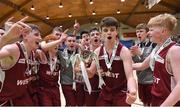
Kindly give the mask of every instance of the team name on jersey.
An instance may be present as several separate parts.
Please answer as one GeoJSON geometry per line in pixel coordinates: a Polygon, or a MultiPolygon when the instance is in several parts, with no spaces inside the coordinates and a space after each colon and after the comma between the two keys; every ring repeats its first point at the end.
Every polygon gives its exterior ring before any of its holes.
{"type": "Polygon", "coordinates": [[[118,78],[119,77],[119,73],[106,72],[104,72],[100,75],[113,78],[118,78]]]}
{"type": "Polygon", "coordinates": [[[56,72],[46,71],[46,74],[52,76],[56,76],[60,73],[56,72]]]}
{"type": "Polygon", "coordinates": [[[22,80],[17,80],[17,86],[21,85],[25,85],[29,83],[31,81],[33,81],[37,79],[36,76],[33,76],[26,79],[22,80]]]}
{"type": "Polygon", "coordinates": [[[160,78],[158,78],[154,76],[153,75],[153,80],[155,84],[158,84],[160,80],[160,78]]]}
{"type": "Polygon", "coordinates": [[[17,80],[17,86],[25,85],[28,84],[29,80],[30,79],[25,79],[23,80],[17,80]]]}

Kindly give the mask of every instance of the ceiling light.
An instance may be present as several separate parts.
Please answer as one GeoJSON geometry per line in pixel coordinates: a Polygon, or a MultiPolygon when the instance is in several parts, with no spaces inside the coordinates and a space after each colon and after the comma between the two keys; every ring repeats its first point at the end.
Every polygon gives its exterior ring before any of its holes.
{"type": "Polygon", "coordinates": [[[33,4],[31,7],[31,11],[32,9],[34,12],[35,9],[33,4]]]}
{"type": "Polygon", "coordinates": [[[96,25],[98,25],[98,22],[93,23],[96,25]]]}
{"type": "Polygon", "coordinates": [[[121,0],[121,2],[125,2],[125,0],[121,0]]]}
{"type": "Polygon", "coordinates": [[[73,14],[69,13],[68,17],[72,17],[72,15],[73,14]]]}
{"type": "Polygon", "coordinates": [[[89,2],[89,4],[93,4],[94,2],[91,0],[89,2]]]}
{"type": "Polygon", "coordinates": [[[59,8],[63,8],[62,2],[60,2],[59,7],[59,8]]]}
{"type": "Polygon", "coordinates": [[[120,10],[117,10],[117,14],[120,14],[120,10]]]}
{"type": "Polygon", "coordinates": [[[47,15],[46,18],[48,20],[51,18],[47,15]]]}
{"type": "Polygon", "coordinates": [[[92,15],[96,15],[95,11],[93,11],[92,15]]]}

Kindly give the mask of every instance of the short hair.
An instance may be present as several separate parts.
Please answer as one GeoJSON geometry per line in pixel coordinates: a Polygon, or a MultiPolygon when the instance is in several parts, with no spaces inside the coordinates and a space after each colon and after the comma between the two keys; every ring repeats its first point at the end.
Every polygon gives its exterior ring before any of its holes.
{"type": "Polygon", "coordinates": [[[53,35],[54,34],[50,34],[46,36],[45,36],[43,40],[47,43],[48,42],[51,40],[54,41],[54,40],[58,40],[58,37],[53,35]]]}
{"type": "Polygon", "coordinates": [[[96,27],[93,28],[89,30],[91,31],[89,31],[90,33],[94,31],[98,31],[99,33],[99,29],[96,27]]]}
{"type": "Polygon", "coordinates": [[[82,39],[82,35],[85,34],[89,34],[89,32],[84,30],[85,31],[81,31],[80,35],[80,39],[82,39]]]}
{"type": "Polygon", "coordinates": [[[172,32],[176,27],[177,25],[177,19],[175,18],[176,17],[170,14],[166,13],[165,14],[161,14],[150,19],[148,23],[148,25],[149,27],[154,26],[158,26],[167,28],[168,30],[172,32]]]}
{"type": "Polygon", "coordinates": [[[149,29],[145,23],[141,23],[136,26],[136,30],[143,29],[145,29],[147,33],[149,30],[149,29]]]}
{"type": "Polygon", "coordinates": [[[72,34],[68,34],[68,37],[76,37],[76,36],[72,34]]]}
{"type": "Polygon", "coordinates": [[[105,17],[101,20],[100,24],[100,28],[105,27],[115,26],[117,29],[119,27],[119,23],[117,19],[113,17],[105,17]]]}
{"type": "Polygon", "coordinates": [[[38,25],[32,24],[28,24],[28,26],[30,26],[32,30],[35,30],[41,32],[41,31],[38,25]]]}
{"type": "Polygon", "coordinates": [[[53,31],[54,33],[54,31],[63,32],[62,28],[58,26],[54,28],[53,31]]]}
{"type": "Polygon", "coordinates": [[[89,34],[89,32],[84,30],[85,31],[81,31],[80,36],[82,36],[84,34],[89,34]]]}

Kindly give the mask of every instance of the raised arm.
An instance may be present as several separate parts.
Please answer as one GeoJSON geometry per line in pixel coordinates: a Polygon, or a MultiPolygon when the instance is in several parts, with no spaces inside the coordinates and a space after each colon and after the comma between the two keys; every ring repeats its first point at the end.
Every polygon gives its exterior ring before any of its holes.
{"type": "Polygon", "coordinates": [[[46,43],[43,41],[40,45],[42,49],[46,51],[53,47],[54,47],[65,41],[67,37],[67,34],[65,34],[67,31],[63,33],[62,34],[60,38],[60,39],[50,42],[46,43]]]}
{"type": "Polygon", "coordinates": [[[19,40],[21,36],[21,35],[29,33],[31,30],[31,28],[26,24],[23,22],[29,17],[24,17],[24,18],[17,22],[13,24],[12,25],[8,31],[6,31],[6,33],[2,36],[0,38],[0,48],[1,48],[6,45],[12,43],[13,43],[19,40]]]}
{"type": "Polygon", "coordinates": [[[76,19],[75,22],[75,23],[73,27],[74,29],[73,34],[75,37],[77,33],[80,29],[80,25],[77,21],[76,19]]]}

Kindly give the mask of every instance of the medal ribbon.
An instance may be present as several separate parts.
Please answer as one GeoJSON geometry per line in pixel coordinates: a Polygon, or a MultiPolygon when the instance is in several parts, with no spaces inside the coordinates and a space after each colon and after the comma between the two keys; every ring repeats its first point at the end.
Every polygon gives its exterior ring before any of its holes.
{"type": "Polygon", "coordinates": [[[25,57],[26,65],[27,63],[27,68],[25,72],[31,75],[31,71],[28,69],[30,68],[29,65],[29,60],[27,51],[24,45],[24,43],[20,43],[21,48],[25,57]]]}
{"type": "Polygon", "coordinates": [[[154,70],[155,62],[158,57],[159,57],[159,53],[166,47],[170,45],[173,41],[172,42],[171,38],[168,38],[163,44],[162,46],[156,46],[154,50],[152,52],[150,58],[150,67],[153,72],[154,70]]]}
{"type": "Polygon", "coordinates": [[[53,62],[51,57],[50,59],[49,57],[50,63],[50,69],[52,73],[54,70],[55,70],[57,61],[57,57],[55,57],[53,62]]]}
{"type": "Polygon", "coordinates": [[[103,50],[104,48],[104,55],[105,63],[109,71],[110,69],[111,71],[111,66],[116,54],[117,49],[118,45],[118,41],[114,46],[112,51],[112,55],[110,60],[109,61],[108,55],[104,46],[103,50]]]}

